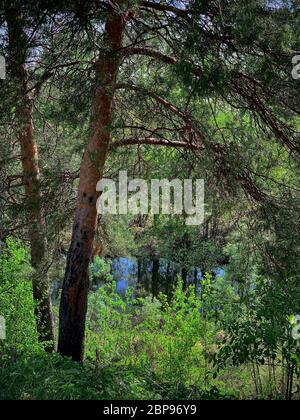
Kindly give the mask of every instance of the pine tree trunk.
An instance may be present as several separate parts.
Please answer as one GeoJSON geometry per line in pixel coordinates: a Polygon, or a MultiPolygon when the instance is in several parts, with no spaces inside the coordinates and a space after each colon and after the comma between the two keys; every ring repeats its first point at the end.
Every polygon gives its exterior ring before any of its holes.
{"type": "Polygon", "coordinates": [[[27,204],[27,210],[31,251],[31,263],[35,271],[32,277],[33,296],[35,303],[35,314],[39,341],[45,345],[45,350],[49,352],[54,351],[54,327],[52,313],[51,299],[47,275],[46,262],[47,242],[45,234],[45,221],[41,205],[41,197],[39,185],[39,172],[37,150],[34,138],[34,130],[33,126],[31,104],[25,105],[18,111],[18,120],[23,122],[23,126],[18,135],[21,147],[22,162],[23,170],[23,179],[27,204]]]}
{"type": "Polygon", "coordinates": [[[116,80],[120,64],[120,57],[119,50],[122,46],[122,39],[127,15],[111,11],[105,26],[105,45],[96,64],[96,80],[93,101],[91,110],[90,133],[87,147],[84,154],[81,166],[76,211],[71,243],[69,250],[60,306],[58,352],[80,362],[83,358],[84,348],[85,321],[89,286],[88,269],[92,253],[92,248],[97,221],[96,204],[99,194],[96,190],[97,183],[102,177],[107,153],[110,141],[110,127],[112,120],[114,93],[116,80]]]}
{"type": "Polygon", "coordinates": [[[23,174],[23,182],[25,190],[25,205],[29,230],[29,235],[31,250],[31,263],[35,271],[32,278],[33,297],[35,302],[35,314],[39,341],[44,344],[45,350],[50,352],[54,350],[54,328],[52,315],[51,300],[47,275],[45,268],[45,262],[47,247],[47,242],[45,234],[45,221],[42,208],[40,186],[40,176],[37,147],[35,140],[33,118],[33,100],[28,93],[28,76],[25,65],[27,53],[27,42],[21,14],[17,6],[13,5],[6,5],[5,11],[9,37],[9,47],[11,59],[10,64],[12,81],[15,83],[16,119],[17,128],[16,133],[21,149],[21,155],[23,174]]]}

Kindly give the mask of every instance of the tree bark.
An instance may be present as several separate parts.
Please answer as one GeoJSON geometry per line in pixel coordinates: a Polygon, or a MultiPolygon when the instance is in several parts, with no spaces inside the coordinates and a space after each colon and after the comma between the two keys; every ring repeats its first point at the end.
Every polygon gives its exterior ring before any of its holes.
{"type": "Polygon", "coordinates": [[[85,321],[89,286],[88,269],[92,253],[92,248],[97,221],[97,215],[96,204],[99,194],[96,190],[96,185],[102,177],[106,158],[110,143],[110,127],[112,120],[115,86],[121,59],[119,51],[122,46],[122,39],[127,17],[127,13],[122,14],[113,9],[109,14],[105,27],[105,43],[100,56],[96,64],[96,77],[94,95],[91,109],[90,132],[87,146],[83,156],[80,172],[76,211],[71,243],[69,250],[60,306],[60,317],[58,349],[59,353],[78,361],[83,360],[84,348],[85,321]]]}
{"type": "Polygon", "coordinates": [[[23,182],[25,190],[25,205],[27,212],[27,219],[29,230],[29,237],[31,249],[31,264],[35,270],[32,279],[33,296],[35,303],[35,315],[39,340],[44,346],[45,350],[50,352],[54,350],[54,328],[52,314],[51,299],[47,274],[45,267],[46,263],[47,243],[45,232],[45,221],[41,202],[42,200],[40,189],[40,172],[38,162],[38,156],[37,145],[35,139],[33,117],[33,106],[34,98],[29,96],[28,91],[28,75],[26,70],[27,42],[21,13],[18,6],[7,4],[5,10],[9,39],[10,61],[11,75],[15,90],[14,95],[16,103],[16,115],[17,131],[16,135],[20,145],[23,174],[23,182]]]}

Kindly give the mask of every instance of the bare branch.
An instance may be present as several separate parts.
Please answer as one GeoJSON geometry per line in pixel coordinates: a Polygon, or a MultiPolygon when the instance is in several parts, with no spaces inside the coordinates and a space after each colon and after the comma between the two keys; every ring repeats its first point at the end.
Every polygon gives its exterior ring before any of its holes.
{"type": "Polygon", "coordinates": [[[180,9],[176,7],[170,5],[158,3],[156,2],[146,1],[142,1],[141,6],[142,7],[158,10],[158,11],[169,12],[181,17],[186,18],[190,17],[188,15],[192,12],[188,9],[180,9]]]}
{"type": "Polygon", "coordinates": [[[179,148],[183,148],[191,150],[203,150],[203,147],[197,144],[194,144],[182,141],[170,141],[165,139],[149,137],[147,138],[129,138],[116,141],[111,144],[110,149],[113,150],[119,147],[125,146],[136,145],[140,146],[141,145],[163,146],[168,147],[179,148]]]}

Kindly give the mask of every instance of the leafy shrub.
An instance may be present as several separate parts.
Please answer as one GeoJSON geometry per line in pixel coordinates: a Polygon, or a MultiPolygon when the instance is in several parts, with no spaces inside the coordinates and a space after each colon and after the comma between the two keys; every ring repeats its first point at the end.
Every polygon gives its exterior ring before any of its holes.
{"type": "Polygon", "coordinates": [[[212,343],[214,332],[213,326],[205,321],[201,310],[202,301],[196,296],[193,287],[184,292],[179,282],[170,303],[165,295],[161,294],[158,299],[146,298],[131,298],[130,290],[124,302],[115,291],[115,286],[111,285],[101,288],[90,297],[86,338],[86,355],[88,359],[95,360],[101,368],[114,364],[136,370],[146,371],[149,378],[153,379],[153,387],[157,387],[166,398],[187,397],[190,393],[203,388],[212,380],[212,373],[206,359],[206,350],[212,343]]]}
{"type": "Polygon", "coordinates": [[[224,333],[222,342],[213,357],[215,365],[223,369],[228,366],[240,366],[248,363],[251,367],[256,393],[262,395],[267,392],[273,395],[280,394],[290,400],[294,389],[293,380],[300,377],[298,361],[300,351],[298,342],[292,338],[290,322],[291,314],[299,312],[299,301],[300,295],[298,282],[289,278],[289,287],[280,282],[271,282],[265,279],[257,278],[255,286],[251,287],[240,304],[232,307],[230,313],[220,321],[224,333]],[[268,378],[264,388],[261,370],[266,365],[268,373],[268,378]],[[282,371],[282,377],[278,378],[280,367],[282,371]],[[277,382],[281,382],[281,386],[279,391],[277,382]]]}
{"type": "Polygon", "coordinates": [[[110,275],[111,267],[111,263],[98,256],[96,256],[90,266],[90,277],[92,284],[94,283],[107,282],[112,282],[113,278],[111,274],[110,275]]]}
{"type": "Polygon", "coordinates": [[[0,340],[0,352],[4,350],[4,346],[14,352],[34,351],[38,347],[35,318],[34,315],[34,306],[30,276],[31,270],[29,260],[29,253],[27,248],[19,241],[15,241],[11,239],[7,239],[6,243],[2,246],[0,256],[0,315],[4,317],[6,322],[6,340],[0,340]]]}

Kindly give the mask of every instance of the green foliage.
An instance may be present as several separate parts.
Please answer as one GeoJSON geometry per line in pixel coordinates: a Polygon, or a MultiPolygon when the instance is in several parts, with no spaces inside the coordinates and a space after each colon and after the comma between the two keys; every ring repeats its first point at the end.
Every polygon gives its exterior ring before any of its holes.
{"type": "Polygon", "coordinates": [[[64,358],[56,354],[45,354],[33,353],[29,356],[23,356],[17,359],[12,358],[11,355],[0,355],[0,400],[46,400],[50,399],[57,400],[77,400],[144,399],[156,398],[157,396],[151,389],[150,385],[141,373],[118,367],[112,367],[100,370],[93,365],[87,363],[83,366],[66,358],[64,358]]]}
{"type": "MultiPolygon", "coordinates": [[[[214,278],[207,274],[202,278],[200,295],[195,294],[194,286],[183,291],[181,281],[177,284],[171,301],[162,293],[158,298],[146,297],[134,297],[132,290],[128,290],[124,300],[115,291],[115,284],[111,281],[90,296],[87,321],[85,363],[81,365],[55,354],[47,355],[42,352],[37,343],[30,283],[27,279],[30,273],[28,253],[21,243],[9,239],[1,250],[1,310],[7,321],[8,338],[1,343],[0,370],[0,399],[187,399],[234,399],[244,397],[271,395],[275,398],[289,398],[291,378],[297,379],[300,372],[300,356],[298,344],[291,336],[291,315],[299,312],[298,303],[300,299],[297,283],[287,288],[277,282],[276,288],[270,282],[254,276],[237,289],[232,279],[235,269],[240,273],[241,265],[231,266],[231,274],[224,278],[214,278]],[[283,368],[284,375],[282,380],[277,367],[283,368]],[[268,374],[270,364],[274,365],[274,373],[268,374]],[[280,380],[284,382],[283,389],[279,389],[280,380]],[[240,382],[246,382],[247,386],[241,387],[240,382]],[[22,305],[16,306],[22,296],[22,305]]],[[[103,259],[95,258],[95,265],[105,277],[111,268],[103,259]]]]}
{"type": "MultiPolygon", "coordinates": [[[[2,346],[0,358],[0,399],[128,399],[185,398],[222,399],[233,398],[234,394],[224,391],[216,386],[206,362],[206,349],[213,342],[214,329],[206,325],[200,310],[203,303],[195,294],[192,287],[184,293],[180,282],[170,303],[162,293],[159,299],[143,298],[133,298],[130,290],[123,301],[115,291],[115,284],[106,285],[90,295],[86,340],[86,358],[84,366],[55,354],[45,354],[37,347],[32,346],[32,335],[33,325],[27,326],[25,337],[20,330],[15,329],[13,339],[2,346]],[[22,345],[15,346],[22,338],[22,345]],[[20,350],[15,353],[12,349],[20,350]]],[[[18,270],[18,262],[28,254],[20,245],[8,240],[6,254],[2,258],[3,272],[16,277],[18,270]],[[8,261],[14,262],[8,272],[8,261]]],[[[16,289],[15,294],[21,290],[16,289]]]]}
{"type": "Polygon", "coordinates": [[[183,293],[181,284],[179,282],[170,303],[165,295],[160,294],[159,299],[143,298],[133,299],[130,291],[124,302],[114,291],[114,285],[102,288],[90,297],[86,341],[86,355],[89,360],[96,360],[97,365],[103,368],[114,363],[120,366],[126,366],[132,369],[147,372],[153,383],[166,398],[172,398],[187,397],[189,392],[194,392],[196,396],[201,390],[211,384],[212,374],[206,363],[206,349],[212,344],[215,331],[212,325],[208,325],[204,320],[201,311],[203,302],[196,296],[193,287],[183,293]]]}
{"type": "Polygon", "coordinates": [[[228,365],[237,366],[250,363],[253,367],[255,384],[258,392],[263,393],[260,375],[259,366],[268,366],[272,371],[272,376],[268,379],[272,394],[276,393],[277,385],[276,368],[281,367],[283,372],[282,385],[280,392],[282,396],[290,399],[293,387],[293,378],[299,379],[300,373],[298,361],[300,353],[299,343],[293,339],[290,324],[291,314],[299,312],[299,301],[300,295],[298,283],[293,283],[290,278],[288,289],[282,282],[274,283],[258,278],[256,282],[249,285],[238,305],[232,305],[226,316],[221,319],[220,323],[224,334],[218,350],[213,356],[214,364],[222,369],[228,365]]]}
{"type": "Polygon", "coordinates": [[[5,318],[6,324],[6,340],[0,340],[0,352],[7,348],[16,353],[27,351],[33,351],[38,347],[37,340],[36,326],[34,314],[34,304],[32,296],[32,290],[30,278],[31,268],[30,269],[28,249],[20,241],[16,241],[12,239],[7,239],[5,243],[1,244],[0,253],[0,314],[5,318]]]}
{"type": "Polygon", "coordinates": [[[90,266],[90,278],[92,283],[95,282],[103,282],[101,281],[109,282],[113,280],[112,276],[110,273],[111,269],[111,265],[109,261],[107,261],[102,258],[98,256],[96,256],[90,266]]]}
{"type": "MultiPolygon", "coordinates": [[[[236,396],[235,387],[249,396],[289,397],[299,389],[299,345],[291,339],[289,319],[300,312],[299,301],[300,244],[299,237],[299,162],[295,158],[299,153],[299,82],[291,77],[291,58],[299,49],[299,2],[286,0],[276,2],[261,0],[218,1],[191,0],[186,14],[178,1],[166,0],[161,5],[179,8],[179,13],[151,10],[151,1],[126,21],[126,38],[150,56],[124,54],[117,79],[131,88],[114,91],[114,116],[104,127],[112,141],[154,139],[198,145],[200,150],[142,145],[109,149],[103,176],[117,180],[119,170],[126,168],[131,177],[154,178],[205,178],[205,221],[199,228],[186,226],[184,216],[102,216],[96,233],[107,258],[133,255],[141,259],[167,260],[185,273],[196,267],[209,272],[220,266],[224,256],[230,257],[223,280],[206,274],[195,296],[194,287],[184,292],[179,283],[171,300],[163,295],[137,299],[130,290],[124,300],[116,293],[108,260],[96,256],[90,268],[91,281],[107,285],[90,294],[86,336],[86,363],[81,366],[55,355],[43,355],[37,343],[30,275],[29,252],[21,242],[8,239],[0,249],[0,315],[6,318],[7,339],[0,341],[0,397],[29,399],[46,398],[182,398],[221,399],[236,396]],[[284,374],[279,378],[279,367],[284,374]]],[[[68,247],[81,159],[89,136],[90,107],[94,93],[95,71],[111,48],[103,33],[109,9],[95,6],[94,2],[68,2],[59,5],[48,2],[22,2],[25,42],[9,60],[7,80],[0,82],[1,101],[0,108],[1,163],[0,178],[0,238],[13,234],[23,238],[27,224],[30,200],[24,200],[20,148],[14,131],[19,104],[24,102],[13,73],[13,62],[27,56],[28,92],[32,97],[34,134],[39,153],[41,204],[50,254],[53,258],[50,277],[56,280],[64,276],[56,267],[65,268],[61,256],[68,247]]],[[[9,56],[9,40],[4,8],[0,7],[1,54],[9,56]]],[[[123,5],[137,10],[141,3],[133,0],[123,5]]]]}

